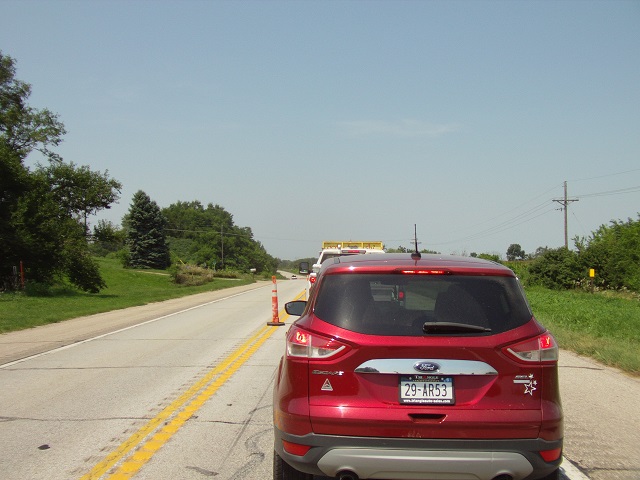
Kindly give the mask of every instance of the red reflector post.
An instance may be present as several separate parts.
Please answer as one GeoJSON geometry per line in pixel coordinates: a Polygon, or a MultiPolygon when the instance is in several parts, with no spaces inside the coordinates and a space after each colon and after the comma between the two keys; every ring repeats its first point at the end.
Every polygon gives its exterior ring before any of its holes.
{"type": "Polygon", "coordinates": [[[283,440],[283,444],[284,450],[293,455],[304,456],[311,448],[311,446],[298,444],[286,441],[283,440]]]}
{"type": "Polygon", "coordinates": [[[539,452],[541,456],[545,462],[553,462],[559,459],[561,455],[562,451],[562,448],[556,448],[556,449],[541,451],[539,452]]]}

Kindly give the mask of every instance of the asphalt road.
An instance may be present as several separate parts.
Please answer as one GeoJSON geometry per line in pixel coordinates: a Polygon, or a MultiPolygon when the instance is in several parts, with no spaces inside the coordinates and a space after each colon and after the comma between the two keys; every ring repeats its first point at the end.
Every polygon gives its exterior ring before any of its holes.
{"type": "MultiPolygon", "coordinates": [[[[98,315],[0,336],[0,479],[128,478],[133,473],[136,479],[203,479],[263,480],[271,477],[272,454],[271,397],[273,374],[284,347],[285,326],[265,328],[271,317],[271,282],[264,283],[98,315]]],[[[640,392],[640,380],[562,350],[560,365],[562,396],[566,419],[564,478],[571,479],[614,480],[640,480],[640,419],[636,402],[640,392]]],[[[305,280],[278,282],[280,306],[303,291],[305,280]]]]}

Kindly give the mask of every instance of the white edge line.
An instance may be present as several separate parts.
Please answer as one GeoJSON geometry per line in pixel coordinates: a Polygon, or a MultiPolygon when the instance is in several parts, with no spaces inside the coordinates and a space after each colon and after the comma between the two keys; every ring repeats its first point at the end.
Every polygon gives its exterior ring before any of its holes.
{"type": "Polygon", "coordinates": [[[36,354],[4,364],[0,365],[0,368],[9,367],[19,363],[71,348],[88,342],[106,337],[110,335],[122,332],[166,318],[219,302],[231,298],[245,294],[262,287],[257,287],[259,288],[249,290],[211,301],[182,310],[158,317],[133,325],[116,330],[80,341],[72,343],[50,350],[36,354]]]}
{"type": "Polygon", "coordinates": [[[573,480],[589,480],[589,478],[584,474],[571,462],[567,458],[563,456],[563,461],[561,465],[561,471],[566,475],[568,479],[573,480]]]}

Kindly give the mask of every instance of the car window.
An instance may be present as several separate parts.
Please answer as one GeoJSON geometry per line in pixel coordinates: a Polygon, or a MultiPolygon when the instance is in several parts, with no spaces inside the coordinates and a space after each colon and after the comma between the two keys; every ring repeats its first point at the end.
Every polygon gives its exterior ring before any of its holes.
{"type": "Polygon", "coordinates": [[[359,333],[386,335],[425,335],[423,328],[425,322],[433,322],[468,325],[488,334],[500,333],[520,326],[530,320],[532,316],[517,280],[512,277],[453,275],[350,274],[328,274],[322,281],[315,301],[314,314],[324,321],[359,333]]]}

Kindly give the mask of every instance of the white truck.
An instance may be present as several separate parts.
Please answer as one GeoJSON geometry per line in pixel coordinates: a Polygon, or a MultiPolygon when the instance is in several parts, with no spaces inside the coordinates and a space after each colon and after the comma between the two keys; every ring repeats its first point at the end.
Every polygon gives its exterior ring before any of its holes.
{"type": "Polygon", "coordinates": [[[319,253],[318,261],[312,265],[312,269],[307,278],[307,288],[306,295],[308,299],[310,289],[315,282],[317,275],[323,262],[327,259],[347,255],[385,253],[384,246],[382,241],[323,241],[321,250],[319,253]]]}

